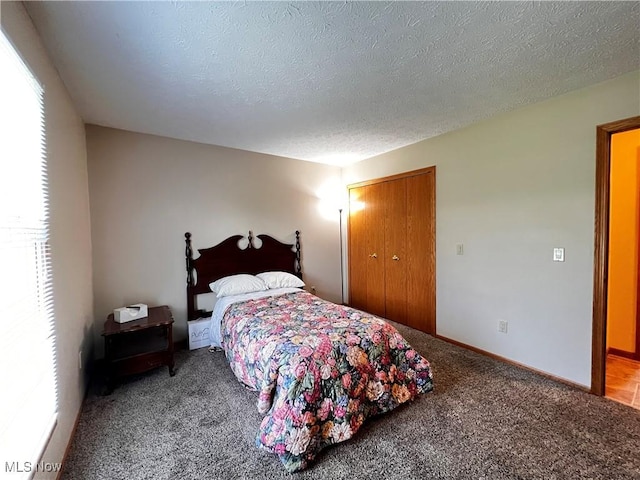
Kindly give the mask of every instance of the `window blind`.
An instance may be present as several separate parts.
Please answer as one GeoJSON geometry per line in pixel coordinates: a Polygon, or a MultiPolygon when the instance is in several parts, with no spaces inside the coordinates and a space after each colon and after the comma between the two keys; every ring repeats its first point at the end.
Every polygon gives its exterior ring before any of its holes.
{"type": "Polygon", "coordinates": [[[0,168],[0,383],[2,391],[0,398],[0,477],[27,478],[32,475],[56,421],[57,403],[52,287],[48,238],[48,210],[47,179],[44,130],[43,89],[19,56],[3,32],[0,32],[0,168]]]}

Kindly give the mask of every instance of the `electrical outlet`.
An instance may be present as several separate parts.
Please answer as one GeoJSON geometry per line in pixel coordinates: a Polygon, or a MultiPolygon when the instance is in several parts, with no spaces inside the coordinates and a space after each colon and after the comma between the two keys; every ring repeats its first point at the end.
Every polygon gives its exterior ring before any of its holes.
{"type": "Polygon", "coordinates": [[[79,366],[79,370],[82,370],[83,366],[82,357],[82,350],[79,350],[78,355],[79,366]]]}
{"type": "Polygon", "coordinates": [[[499,320],[498,323],[498,332],[500,333],[504,333],[506,334],[508,330],[508,322],[504,320],[499,320]]]}
{"type": "Polygon", "coordinates": [[[316,288],[315,286],[311,286],[310,289],[311,289],[311,293],[315,294],[316,292],[316,288]]]}

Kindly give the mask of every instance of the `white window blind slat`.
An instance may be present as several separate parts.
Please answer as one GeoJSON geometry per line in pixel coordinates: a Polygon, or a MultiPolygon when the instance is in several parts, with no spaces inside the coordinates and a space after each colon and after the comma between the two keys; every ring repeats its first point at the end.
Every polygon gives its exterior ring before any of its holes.
{"type": "Polygon", "coordinates": [[[0,383],[3,387],[0,397],[0,479],[7,475],[13,479],[29,478],[33,472],[25,471],[25,466],[37,463],[57,418],[57,391],[55,365],[55,340],[53,318],[53,301],[50,266],[46,156],[44,127],[43,89],[2,32],[0,32],[0,175],[0,364],[5,366],[0,370],[0,383]]]}

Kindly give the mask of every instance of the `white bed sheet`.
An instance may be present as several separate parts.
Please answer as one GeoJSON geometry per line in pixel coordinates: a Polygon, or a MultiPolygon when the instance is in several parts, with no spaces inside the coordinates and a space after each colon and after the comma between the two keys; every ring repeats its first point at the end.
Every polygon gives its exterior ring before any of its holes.
{"type": "Polygon", "coordinates": [[[228,307],[234,303],[255,299],[301,291],[303,289],[297,288],[278,288],[238,295],[228,296],[217,299],[212,314],[210,332],[211,347],[221,348],[221,321],[228,307]]]}

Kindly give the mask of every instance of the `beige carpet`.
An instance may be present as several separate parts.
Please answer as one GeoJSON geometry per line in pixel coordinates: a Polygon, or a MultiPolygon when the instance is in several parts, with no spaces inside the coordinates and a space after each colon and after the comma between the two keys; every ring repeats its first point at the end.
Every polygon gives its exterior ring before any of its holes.
{"type": "Polygon", "coordinates": [[[307,471],[288,475],[276,457],[254,447],[260,416],[255,407],[257,395],[240,385],[231,372],[222,353],[209,353],[206,349],[178,352],[176,359],[177,374],[172,379],[165,368],[129,379],[106,398],[99,395],[100,387],[96,382],[86,401],[62,479],[106,479],[262,479],[273,478],[318,479],[603,479],[640,479],[640,411],[590,394],[446,343],[406,327],[398,326],[409,342],[433,363],[436,389],[412,403],[366,423],[354,439],[326,450],[307,471]]]}

